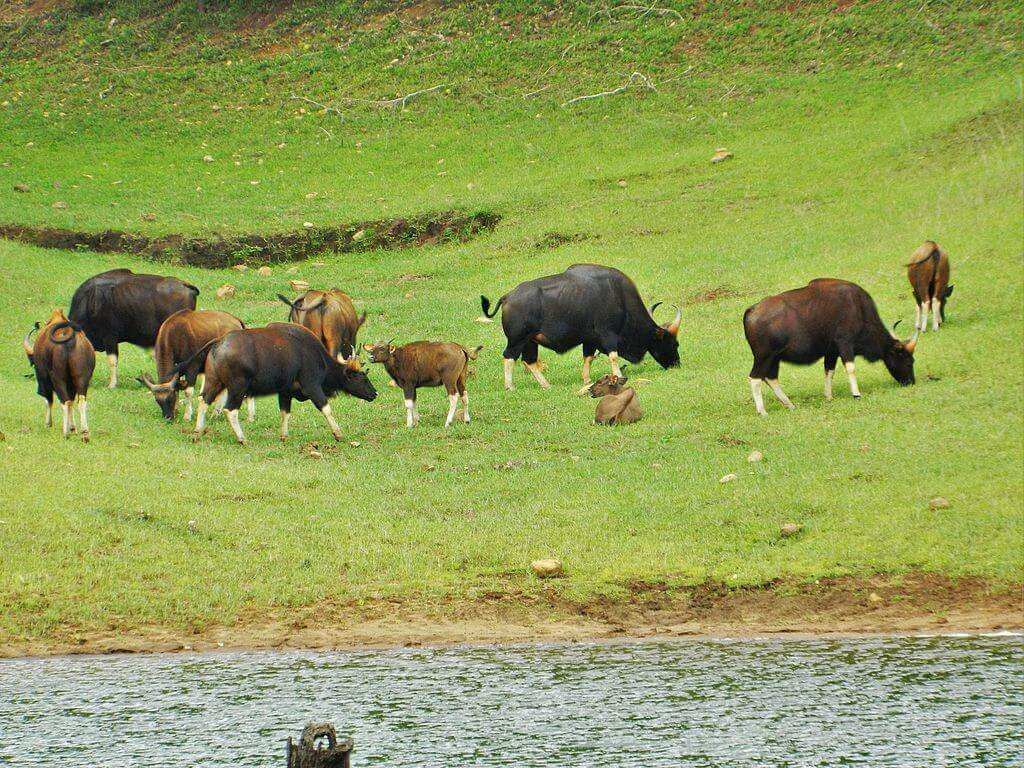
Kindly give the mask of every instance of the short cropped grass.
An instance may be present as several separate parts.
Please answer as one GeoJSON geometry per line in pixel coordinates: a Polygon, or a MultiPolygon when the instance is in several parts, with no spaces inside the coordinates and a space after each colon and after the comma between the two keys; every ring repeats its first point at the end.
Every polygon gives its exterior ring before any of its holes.
{"type": "Polygon", "coordinates": [[[1022,499],[1022,109],[1016,9],[924,4],[914,17],[884,3],[840,11],[822,3],[792,12],[756,5],[739,24],[678,4],[683,20],[609,21],[585,5],[550,19],[548,6],[458,6],[432,18],[343,16],[334,26],[301,4],[288,11],[298,32],[272,27],[257,39],[211,30],[176,5],[174,14],[206,31],[207,46],[151,38],[162,20],[128,14],[107,33],[107,15],[18,21],[4,51],[0,117],[0,220],[97,230],[110,227],[152,232],[266,232],[457,207],[500,212],[498,229],[467,244],[320,257],[266,277],[0,243],[0,429],[0,641],[154,624],[192,629],[317,600],[471,600],[490,591],[534,593],[529,561],[558,556],[569,576],[548,586],[572,600],[617,594],[627,580],[761,584],[774,579],[924,570],[1017,583],[1024,578],[1022,499]],[[275,296],[293,278],[345,289],[370,315],[360,340],[444,339],[485,346],[469,384],[473,423],[442,430],[446,399],[440,390],[422,390],[420,428],[405,430],[400,394],[374,369],[380,396],[373,404],[339,398],[333,407],[347,439],[336,445],[312,406],[296,404],[290,441],[279,443],[276,400],[263,399],[243,449],[219,419],[201,444],[191,445],[185,424],[164,424],[150,394],[132,379],[153,366],[142,350],[122,347],[121,389],[108,392],[101,360],[90,397],[92,444],[46,430],[19,340],[86,277],[115,266],[178,275],[201,287],[200,306],[223,308],[256,325],[286,316],[275,296]],[[629,368],[647,415],[622,430],[592,426],[593,401],[578,397],[580,356],[543,354],[552,389],[540,392],[520,366],[511,394],[501,388],[501,326],[476,323],[481,292],[495,299],[519,282],[584,260],[617,266],[633,276],[646,300],[682,304],[681,369],[664,372],[650,359],[629,368]],[[873,295],[884,318],[909,333],[914,307],[901,265],[926,237],[951,253],[955,290],[943,329],[920,340],[914,388],[899,388],[881,365],[857,364],[863,399],[854,402],[840,373],[833,403],[823,402],[821,367],[783,367],[781,383],[798,408],[790,414],[767,394],[768,417],[756,417],[745,378],[751,364],[740,317],[759,298],[824,275],[854,279],[873,295]],[[562,108],[569,97],[613,88],[640,68],[660,87],[562,108]],[[340,98],[385,98],[444,82],[452,87],[398,112],[340,98]],[[435,32],[450,41],[449,61],[422,48],[435,32]],[[799,538],[781,540],[777,529],[789,520],[806,526],[799,538]],[[235,298],[218,302],[213,293],[224,282],[238,286],[235,298]],[[344,118],[290,96],[340,105],[344,118]],[[722,165],[708,162],[719,145],[735,154],[722,165]],[[928,508],[935,495],[950,499],[947,509],[928,508]]]}

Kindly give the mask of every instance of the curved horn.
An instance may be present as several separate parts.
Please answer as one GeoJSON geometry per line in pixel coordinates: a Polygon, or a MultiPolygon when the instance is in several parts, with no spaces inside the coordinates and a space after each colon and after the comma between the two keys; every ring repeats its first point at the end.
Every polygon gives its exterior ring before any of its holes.
{"type": "Polygon", "coordinates": [[[27,355],[32,356],[34,352],[34,346],[28,342],[30,338],[39,328],[39,324],[37,321],[34,326],[25,336],[23,340],[23,348],[27,355]]]}
{"type": "Polygon", "coordinates": [[[658,307],[659,306],[663,303],[662,301],[658,301],[658,302],[653,303],[650,307],[649,311],[653,319],[653,317],[655,312],[658,307]]]}
{"type": "Polygon", "coordinates": [[[681,319],[681,309],[677,307],[677,312],[672,322],[666,326],[665,330],[672,335],[676,336],[679,330],[681,319]]]}
{"type": "Polygon", "coordinates": [[[302,296],[294,302],[293,302],[283,295],[278,293],[276,297],[291,308],[298,309],[297,305],[301,300],[302,296]]]}
{"type": "Polygon", "coordinates": [[[916,329],[914,335],[904,345],[904,347],[908,353],[913,354],[916,348],[920,331],[919,329],[916,329]]]}
{"type": "Polygon", "coordinates": [[[135,379],[140,383],[147,387],[151,392],[156,390],[157,386],[149,377],[147,374],[144,373],[135,379]]]}

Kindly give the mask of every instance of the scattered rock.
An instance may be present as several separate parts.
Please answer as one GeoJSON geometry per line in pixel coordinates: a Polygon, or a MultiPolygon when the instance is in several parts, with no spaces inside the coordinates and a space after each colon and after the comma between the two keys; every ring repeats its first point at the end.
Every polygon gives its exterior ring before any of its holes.
{"type": "Polygon", "coordinates": [[[557,578],[564,575],[562,563],[556,559],[540,559],[532,562],[530,567],[536,577],[541,579],[552,578],[557,578]]]}
{"type": "Polygon", "coordinates": [[[187,527],[190,534],[196,534],[198,530],[198,526],[197,521],[193,519],[188,521],[187,527]]]}
{"type": "Polygon", "coordinates": [[[929,508],[933,510],[946,509],[950,507],[950,503],[949,500],[943,497],[934,497],[929,502],[929,508]]]}
{"type": "Polygon", "coordinates": [[[784,538],[794,537],[803,531],[803,525],[798,523],[788,522],[780,526],[780,536],[784,538]]]}
{"type": "Polygon", "coordinates": [[[315,227],[314,223],[307,221],[303,223],[303,227],[307,229],[312,229],[315,227]]]}
{"type": "Polygon", "coordinates": [[[326,266],[326,262],[322,261],[315,261],[311,263],[311,267],[320,268],[326,266]]]}
{"type": "Polygon", "coordinates": [[[287,275],[288,274],[296,274],[298,271],[298,267],[291,267],[286,270],[287,275]]]}
{"type": "Polygon", "coordinates": [[[247,265],[242,263],[232,265],[232,269],[237,272],[245,272],[249,269],[247,265]]]}
{"type": "Polygon", "coordinates": [[[209,163],[215,162],[214,161],[214,157],[211,155],[207,154],[202,158],[204,162],[209,163]]]}
{"type": "Polygon", "coordinates": [[[351,447],[357,448],[361,446],[361,445],[360,441],[359,441],[354,440],[349,443],[351,447]]]}
{"type": "Polygon", "coordinates": [[[365,238],[367,232],[363,229],[360,229],[353,234],[352,239],[353,242],[358,242],[365,238]]]}
{"type": "Polygon", "coordinates": [[[623,188],[627,186],[627,183],[625,179],[621,179],[616,182],[619,187],[623,187],[623,188]]]}
{"type": "Polygon", "coordinates": [[[55,201],[52,205],[53,209],[63,210],[68,208],[68,204],[64,201],[55,201]]]}
{"type": "Polygon", "coordinates": [[[733,157],[733,153],[724,148],[716,148],[715,152],[711,159],[711,163],[720,163],[733,157]]]}
{"type": "Polygon", "coordinates": [[[754,449],[756,450],[751,451],[747,458],[747,462],[754,463],[759,462],[763,460],[763,454],[761,451],[754,449]]]}
{"type": "Polygon", "coordinates": [[[869,602],[874,603],[880,603],[884,601],[884,598],[875,592],[871,592],[868,598],[869,602]]]}
{"type": "Polygon", "coordinates": [[[314,448],[309,448],[306,453],[311,458],[319,459],[323,458],[323,454],[318,450],[314,448]]]}
{"type": "Polygon", "coordinates": [[[304,280],[298,279],[293,280],[289,280],[289,284],[293,291],[298,292],[304,292],[308,290],[310,286],[308,282],[304,280]]]}
{"type": "Polygon", "coordinates": [[[14,191],[22,193],[29,193],[30,189],[29,185],[24,183],[16,183],[13,187],[14,191]]]}
{"type": "Polygon", "coordinates": [[[722,484],[728,483],[734,481],[738,479],[738,475],[735,473],[729,473],[720,478],[719,481],[722,484]]]}
{"type": "Polygon", "coordinates": [[[219,299],[229,299],[235,296],[236,288],[230,284],[225,284],[216,289],[216,297],[219,299]]]}
{"type": "Polygon", "coordinates": [[[257,275],[264,277],[270,276],[272,273],[271,267],[265,265],[260,267],[257,271],[257,275]]]}
{"type": "Polygon", "coordinates": [[[150,212],[142,214],[141,218],[145,221],[151,222],[156,220],[156,215],[150,212]]]}
{"type": "Polygon", "coordinates": [[[861,444],[859,447],[859,451],[863,453],[867,453],[870,449],[869,445],[865,443],[866,444],[861,444]]]}

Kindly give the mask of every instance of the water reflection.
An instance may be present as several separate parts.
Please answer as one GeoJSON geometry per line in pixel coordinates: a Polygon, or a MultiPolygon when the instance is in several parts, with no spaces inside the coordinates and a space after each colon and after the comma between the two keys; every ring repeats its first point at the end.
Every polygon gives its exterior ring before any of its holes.
{"type": "Polygon", "coordinates": [[[0,662],[0,764],[23,766],[282,766],[284,740],[309,720],[329,720],[356,739],[355,766],[836,766],[1022,766],[1024,647],[1020,636],[816,640],[756,640],[431,649],[336,653],[229,653],[210,655],[91,657],[0,662]]]}

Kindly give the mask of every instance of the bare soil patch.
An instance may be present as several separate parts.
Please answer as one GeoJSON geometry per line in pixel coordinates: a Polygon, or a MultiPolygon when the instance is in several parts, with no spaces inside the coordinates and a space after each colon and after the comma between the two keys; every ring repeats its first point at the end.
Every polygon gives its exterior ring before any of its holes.
{"type": "Polygon", "coordinates": [[[978,631],[1024,628],[1024,584],[995,586],[977,577],[954,580],[936,574],[916,573],[903,576],[847,577],[805,583],[778,581],[759,587],[733,588],[714,582],[678,589],[659,581],[632,580],[622,585],[626,596],[575,602],[559,596],[554,586],[542,592],[492,591],[475,600],[452,599],[432,602],[391,599],[367,605],[327,601],[286,611],[254,609],[241,615],[234,624],[198,630],[150,626],[127,630],[92,632],[62,626],[52,637],[39,640],[9,640],[0,645],[0,657],[81,653],[201,651],[223,649],[315,649],[433,645],[472,643],[544,642],[595,639],[698,636],[754,636],[780,634],[839,635],[855,634],[978,631]]]}
{"type": "Polygon", "coordinates": [[[498,214],[484,212],[468,214],[456,210],[414,217],[364,222],[335,227],[321,227],[269,235],[250,234],[233,236],[189,237],[173,234],[153,237],[113,230],[92,233],[48,227],[0,224],[0,237],[41,247],[69,250],[88,250],[105,253],[129,253],[154,260],[210,268],[224,268],[240,263],[252,266],[304,260],[327,252],[356,252],[427,245],[448,242],[465,242],[481,232],[492,230],[501,219],[498,214]]]}

